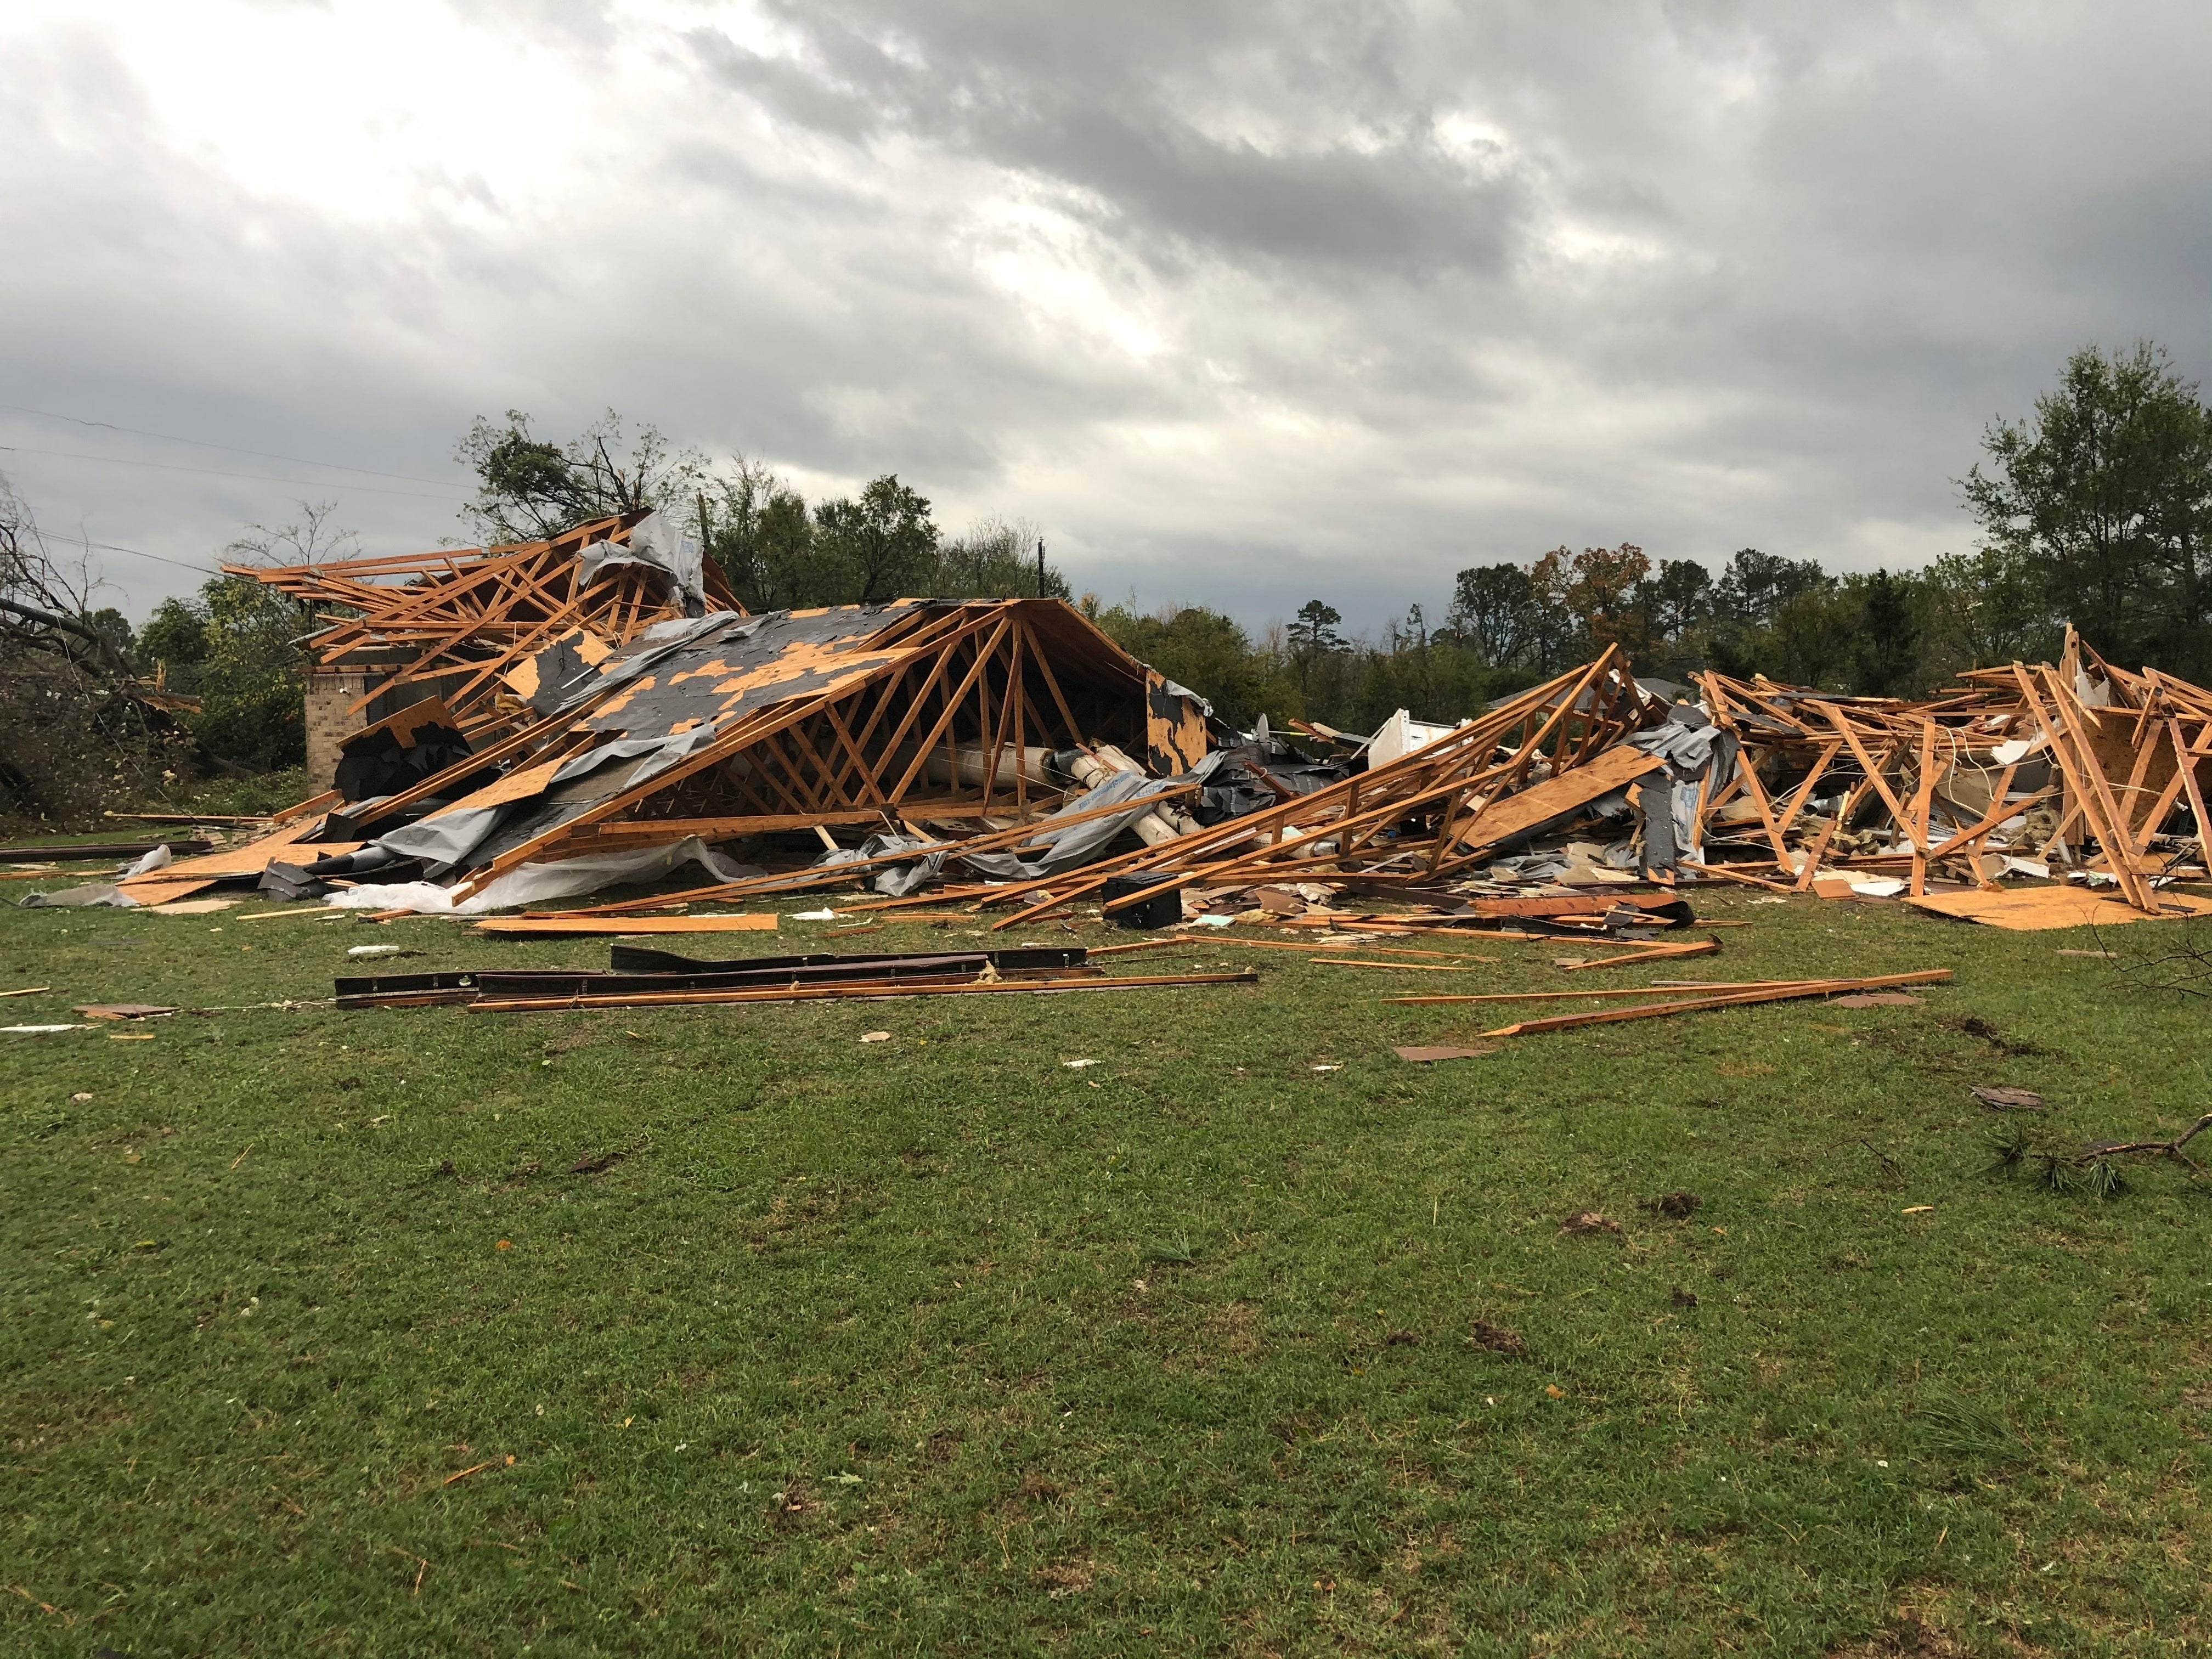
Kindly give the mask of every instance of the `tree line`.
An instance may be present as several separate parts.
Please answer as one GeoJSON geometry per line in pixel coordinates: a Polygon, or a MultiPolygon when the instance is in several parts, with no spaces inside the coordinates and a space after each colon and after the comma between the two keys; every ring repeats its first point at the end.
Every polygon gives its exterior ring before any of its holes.
{"type": "Polygon", "coordinates": [[[1967,667],[2054,658],[2069,621],[2109,659],[2212,684],[2212,413],[2160,348],[2144,343],[2125,351],[2077,350],[2027,418],[1994,422],[1984,433],[1984,456],[1959,484],[1979,544],[1915,570],[1832,573],[1817,562],[1744,547],[1717,562],[1650,558],[1632,542],[1466,568],[1432,612],[1419,605],[1369,639],[1343,638],[1338,610],[1317,598],[1289,622],[1255,635],[1216,610],[1085,605],[1096,621],[1133,652],[1214,700],[1225,717],[1244,726],[1262,710],[1365,732],[1401,707],[1424,719],[1455,720],[1620,643],[1642,677],[1677,681],[1702,668],[1875,696],[1921,696],[1967,667]]]}
{"type": "MultiPolygon", "coordinates": [[[[1959,483],[1978,545],[1915,570],[1832,573],[1815,562],[1743,547],[1714,561],[1650,558],[1633,542],[1469,566],[1445,592],[1366,637],[1346,637],[1340,612],[1323,598],[1257,631],[1218,609],[1073,597],[1033,525],[991,518],[948,537],[933,520],[932,502],[892,474],[813,503],[772,469],[741,455],[716,465],[611,413],[565,443],[539,436],[526,413],[477,420],[456,451],[478,483],[465,520],[485,544],[532,540],[612,514],[657,509],[679,518],[750,611],[885,600],[900,596],[1068,598],[1129,651],[1209,698],[1231,722],[1304,719],[1364,732],[1401,707],[1426,720],[1455,720],[1619,642],[1644,677],[1677,681],[1701,667],[1867,695],[1919,695],[1964,667],[2052,656],[2069,621],[2110,658],[2212,682],[2212,413],[2157,346],[2076,351],[2027,417],[1986,428],[1983,458],[1959,483]]],[[[166,600],[136,633],[112,608],[77,618],[140,671],[203,700],[193,733],[215,763],[258,770],[298,763],[304,754],[300,638],[316,624],[295,601],[248,578],[216,578],[192,597],[166,600]]],[[[325,507],[306,507],[297,524],[250,532],[223,550],[233,562],[293,562],[345,556],[354,550],[325,507]]]]}

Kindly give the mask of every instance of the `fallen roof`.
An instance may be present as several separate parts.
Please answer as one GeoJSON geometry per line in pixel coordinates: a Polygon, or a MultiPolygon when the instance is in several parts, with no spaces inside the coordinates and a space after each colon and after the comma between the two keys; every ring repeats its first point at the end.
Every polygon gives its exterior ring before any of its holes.
{"type": "Polygon", "coordinates": [[[305,601],[339,608],[309,646],[319,665],[361,666],[386,676],[353,706],[356,714],[387,691],[455,673],[461,680],[444,696],[473,735],[525,714],[503,682],[516,664],[562,636],[580,633],[606,644],[625,644],[656,624],[708,609],[743,612],[716,565],[685,545],[671,553],[657,514],[598,519],[551,538],[533,542],[270,568],[225,565],[226,574],[252,577],[305,601]]]}

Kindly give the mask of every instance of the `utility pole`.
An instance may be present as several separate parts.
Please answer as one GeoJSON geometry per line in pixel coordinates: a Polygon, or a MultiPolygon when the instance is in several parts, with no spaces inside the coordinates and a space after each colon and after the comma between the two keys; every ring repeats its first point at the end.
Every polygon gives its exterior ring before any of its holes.
{"type": "Polygon", "coordinates": [[[1046,598],[1046,549],[1044,541],[1041,537],[1037,543],[1037,566],[1038,599],[1046,598]]]}

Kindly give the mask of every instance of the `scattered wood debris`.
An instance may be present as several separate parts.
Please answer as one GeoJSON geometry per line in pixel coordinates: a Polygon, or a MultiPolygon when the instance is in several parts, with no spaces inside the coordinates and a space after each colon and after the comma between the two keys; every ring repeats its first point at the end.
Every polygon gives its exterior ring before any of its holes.
{"type": "Polygon", "coordinates": [[[1518,1023],[1480,1034],[1486,1037],[1515,1036],[1710,1010],[1880,988],[1899,984],[1939,982],[1951,978],[1950,969],[1936,969],[1856,980],[1780,981],[1706,996],[1691,996],[1681,1000],[1570,1014],[1518,1023]]]}
{"type": "MultiPolygon", "coordinates": [[[[1450,727],[1398,714],[1366,740],[1293,723],[1311,754],[1265,728],[1240,733],[1058,600],[900,601],[750,616],[661,514],[627,514],[530,544],[240,572],[331,610],[313,644],[319,673],[366,678],[330,788],[271,817],[240,848],[173,842],[168,865],[121,878],[122,902],[153,905],[218,884],[305,898],[348,883],[392,900],[378,911],[544,904],[703,864],[709,885],[480,923],[498,933],[744,931],[775,917],[676,915],[684,908],[859,887],[870,928],[906,909],[1001,930],[1096,905],[1103,918],[1186,930],[1195,926],[1645,941],[1638,951],[1564,963],[1576,972],[1712,952],[1717,941],[1659,943],[1656,933],[1695,925],[1682,884],[1711,878],[1776,892],[1905,902],[2001,927],[2052,927],[2212,912],[2167,884],[2203,865],[2212,693],[2158,672],[2118,669],[2069,631],[2057,663],[1975,671],[1924,701],[1856,697],[1706,672],[1673,703],[1640,686],[1620,647],[1450,727]]],[[[119,850],[44,846],[8,850],[58,860],[119,850]]]]}
{"type": "Polygon", "coordinates": [[[544,1012],[567,1009],[826,1000],[928,995],[1062,993],[1255,984],[1259,976],[1251,969],[1115,977],[1090,966],[1083,947],[1035,947],[988,951],[863,956],[825,955],[706,962],[617,945],[608,970],[509,969],[349,976],[336,981],[336,1006],[360,1008],[462,1004],[473,1012],[544,1012]]]}

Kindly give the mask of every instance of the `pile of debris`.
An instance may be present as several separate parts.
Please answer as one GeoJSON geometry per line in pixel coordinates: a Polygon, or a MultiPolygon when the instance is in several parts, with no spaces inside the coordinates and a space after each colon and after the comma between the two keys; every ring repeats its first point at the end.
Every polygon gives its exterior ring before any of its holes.
{"type": "Polygon", "coordinates": [[[528,721],[528,664],[558,641],[592,660],[662,622],[744,608],[696,543],[656,514],[595,520],[551,538],[526,543],[280,567],[225,566],[228,574],[252,577],[313,606],[330,626],[310,639],[315,663],[308,678],[307,717],[309,776],[327,785],[350,734],[425,698],[437,698],[447,719],[477,742],[528,721]]]}
{"type": "Polygon", "coordinates": [[[2107,664],[2069,631],[2060,664],[1970,671],[1958,689],[1924,702],[1847,697],[1707,673],[1698,678],[1704,713],[1742,758],[1722,776],[1708,778],[1687,805],[1688,840],[1716,870],[1822,896],[1903,896],[1931,910],[2004,926],[2056,927],[2089,920],[2203,912],[2203,901],[2161,890],[2180,878],[2203,877],[2208,763],[2212,763],[2212,693],[2154,669],[2136,675],[2107,664]],[[2006,876],[2039,884],[2007,889],[2006,876]]]}
{"type": "Polygon", "coordinates": [[[252,573],[345,611],[314,643],[325,667],[374,656],[386,665],[357,702],[327,790],[281,816],[258,842],[130,877],[123,896],[150,904],[218,882],[382,911],[489,912],[576,897],[702,866],[709,884],[540,918],[573,923],[860,887],[864,908],[958,902],[1005,929],[1090,902],[1115,919],[1173,927],[1189,916],[1383,920],[1358,900],[1393,907],[1398,922],[1620,932],[1680,921],[1620,900],[1623,889],[1713,878],[1826,896],[1891,895],[2010,925],[2068,925],[2085,902],[2142,917],[2212,907],[2166,890],[2202,860],[2212,694],[2154,671],[2129,675],[2070,639],[2059,665],[1978,671],[1936,699],[1911,704],[1702,674],[1695,702],[1638,684],[1620,648],[1450,727],[1395,714],[1370,738],[1302,725],[1295,744],[1267,729],[1241,733],[1059,600],[922,600],[746,615],[695,548],[652,517],[606,520],[532,545],[252,573]]]}

